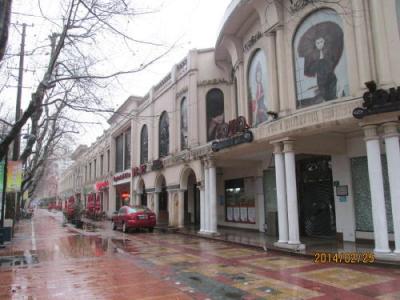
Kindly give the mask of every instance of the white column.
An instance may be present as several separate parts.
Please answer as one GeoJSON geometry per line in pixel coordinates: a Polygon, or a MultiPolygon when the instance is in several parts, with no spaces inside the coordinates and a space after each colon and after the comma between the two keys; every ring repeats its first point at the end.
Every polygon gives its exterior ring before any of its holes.
{"type": "Polygon", "coordinates": [[[400,185],[398,181],[400,177],[400,150],[399,141],[398,124],[394,122],[383,124],[384,129],[385,137],[384,135],[385,142],[387,161],[389,178],[393,223],[395,243],[395,249],[394,253],[400,254],[400,185]]]}
{"type": "Polygon", "coordinates": [[[184,190],[180,190],[178,193],[178,226],[179,228],[183,228],[184,226],[184,190]]]}
{"type": "Polygon", "coordinates": [[[175,224],[175,211],[174,213],[175,208],[175,204],[174,193],[169,191],[168,192],[168,225],[170,226],[174,226],[175,224]]]}
{"type": "Polygon", "coordinates": [[[377,134],[377,126],[371,125],[364,127],[365,138],[367,151],[368,169],[369,178],[371,195],[372,209],[375,243],[375,252],[384,254],[390,252],[388,240],[388,236],[386,212],[385,204],[383,180],[379,137],[377,134]]]}
{"type": "Polygon", "coordinates": [[[210,161],[209,176],[210,197],[209,201],[210,205],[209,209],[210,213],[210,228],[209,228],[211,233],[217,233],[217,210],[218,208],[217,203],[217,199],[216,178],[216,169],[215,165],[213,161],[210,161]]]}
{"type": "Polygon", "coordinates": [[[159,202],[160,192],[155,191],[157,192],[154,193],[153,202],[154,200],[153,206],[154,204],[154,212],[156,215],[156,219],[158,223],[159,213],[159,202]]]}
{"type": "Polygon", "coordinates": [[[285,168],[284,157],[281,148],[282,148],[280,143],[275,143],[274,146],[275,171],[276,179],[277,204],[278,214],[278,224],[279,238],[278,243],[288,243],[288,215],[286,193],[285,168]]]}
{"type": "Polygon", "coordinates": [[[207,233],[210,231],[210,225],[209,227],[210,219],[209,203],[210,197],[209,177],[209,170],[208,165],[206,165],[204,170],[205,172],[205,188],[204,195],[205,193],[204,202],[204,232],[207,233]]]}
{"type": "Polygon", "coordinates": [[[205,190],[203,182],[202,185],[198,187],[200,191],[200,233],[204,233],[205,231],[205,190]]]}
{"type": "Polygon", "coordinates": [[[286,180],[287,199],[288,215],[288,219],[289,237],[288,244],[296,245],[300,244],[298,212],[297,186],[296,178],[295,155],[293,147],[295,143],[292,141],[284,141],[284,148],[286,180]]]}

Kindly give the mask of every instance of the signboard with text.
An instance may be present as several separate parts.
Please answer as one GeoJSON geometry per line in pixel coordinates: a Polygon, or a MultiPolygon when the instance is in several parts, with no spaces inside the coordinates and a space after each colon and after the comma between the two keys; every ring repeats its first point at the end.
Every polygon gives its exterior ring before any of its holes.
{"type": "Polygon", "coordinates": [[[20,161],[8,161],[7,168],[7,184],[6,191],[9,192],[19,192],[21,188],[22,178],[22,162],[20,161]]]}

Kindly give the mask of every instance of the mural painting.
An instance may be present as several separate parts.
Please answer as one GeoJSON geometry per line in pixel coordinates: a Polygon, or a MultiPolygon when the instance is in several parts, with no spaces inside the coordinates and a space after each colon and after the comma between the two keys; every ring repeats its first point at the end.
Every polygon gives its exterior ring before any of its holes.
{"type": "Polygon", "coordinates": [[[327,9],[322,9],[311,15],[300,25],[295,36],[294,43],[295,75],[296,79],[297,101],[298,107],[306,106],[332,100],[349,95],[349,88],[347,70],[347,64],[344,46],[344,37],[341,19],[333,10],[327,9]]]}
{"type": "Polygon", "coordinates": [[[211,89],[207,94],[206,99],[207,121],[207,141],[211,141],[216,139],[217,132],[219,125],[224,124],[224,97],[223,92],[219,89],[211,89]]]}
{"type": "Polygon", "coordinates": [[[249,97],[251,112],[251,124],[255,127],[259,124],[263,122],[268,120],[268,113],[267,88],[267,68],[265,55],[262,50],[257,50],[252,59],[250,65],[248,75],[248,81],[249,97]]]}

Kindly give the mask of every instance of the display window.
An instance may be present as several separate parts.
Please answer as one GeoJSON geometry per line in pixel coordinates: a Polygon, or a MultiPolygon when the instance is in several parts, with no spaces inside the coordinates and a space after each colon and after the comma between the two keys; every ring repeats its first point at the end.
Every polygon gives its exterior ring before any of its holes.
{"type": "Polygon", "coordinates": [[[251,179],[239,178],[241,179],[236,179],[225,181],[226,217],[226,222],[246,223],[255,224],[256,222],[255,200],[254,189],[254,181],[251,179]]]}

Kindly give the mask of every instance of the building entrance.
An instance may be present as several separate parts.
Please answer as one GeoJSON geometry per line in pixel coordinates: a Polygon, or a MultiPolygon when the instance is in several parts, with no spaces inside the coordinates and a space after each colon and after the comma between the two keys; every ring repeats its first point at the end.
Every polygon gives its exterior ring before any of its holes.
{"type": "Polygon", "coordinates": [[[164,178],[161,187],[161,191],[159,197],[159,223],[164,224],[168,224],[169,217],[168,208],[168,193],[165,182],[165,180],[164,178]]]}
{"type": "Polygon", "coordinates": [[[298,191],[299,197],[299,208],[300,228],[302,236],[331,237],[336,235],[335,213],[335,209],[333,185],[331,165],[331,160],[329,156],[307,156],[297,160],[298,191]]]}

